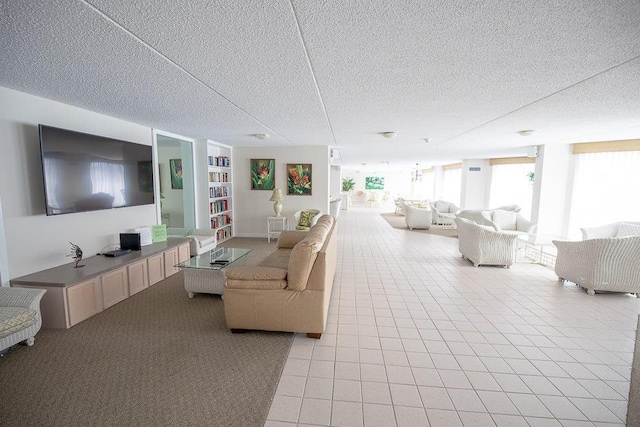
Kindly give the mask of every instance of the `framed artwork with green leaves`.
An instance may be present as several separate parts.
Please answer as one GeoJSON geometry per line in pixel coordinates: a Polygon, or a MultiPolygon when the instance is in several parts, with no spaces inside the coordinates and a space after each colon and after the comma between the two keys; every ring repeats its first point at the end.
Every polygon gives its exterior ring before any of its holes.
{"type": "Polygon", "coordinates": [[[273,190],[275,187],[275,159],[250,159],[251,181],[251,190],[273,190]]]}
{"type": "Polygon", "coordinates": [[[287,195],[312,195],[312,164],[287,164],[287,195]]]}

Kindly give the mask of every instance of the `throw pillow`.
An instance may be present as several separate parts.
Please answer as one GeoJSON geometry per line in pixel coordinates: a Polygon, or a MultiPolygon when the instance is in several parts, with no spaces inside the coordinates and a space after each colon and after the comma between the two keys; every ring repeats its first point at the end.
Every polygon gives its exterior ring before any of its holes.
{"type": "Polygon", "coordinates": [[[627,223],[621,223],[619,225],[617,233],[615,237],[640,236],[640,225],[627,223]]]}
{"type": "Polygon", "coordinates": [[[516,230],[517,218],[517,213],[512,211],[494,210],[493,213],[493,221],[499,226],[501,230],[516,230]]]}
{"type": "Polygon", "coordinates": [[[306,229],[311,227],[311,222],[314,217],[318,214],[317,212],[307,211],[301,211],[300,218],[298,225],[298,226],[303,227],[306,229]]]}

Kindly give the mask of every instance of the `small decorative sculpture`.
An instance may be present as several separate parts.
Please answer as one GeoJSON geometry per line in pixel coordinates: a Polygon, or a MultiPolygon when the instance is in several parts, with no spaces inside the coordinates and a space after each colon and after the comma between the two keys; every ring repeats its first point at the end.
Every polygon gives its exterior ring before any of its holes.
{"type": "Polygon", "coordinates": [[[81,261],[83,256],[83,252],[80,247],[76,245],[71,242],[69,242],[71,245],[71,254],[66,256],[71,257],[75,260],[75,264],[74,268],[80,268],[85,266],[83,265],[78,265],[81,261]]]}

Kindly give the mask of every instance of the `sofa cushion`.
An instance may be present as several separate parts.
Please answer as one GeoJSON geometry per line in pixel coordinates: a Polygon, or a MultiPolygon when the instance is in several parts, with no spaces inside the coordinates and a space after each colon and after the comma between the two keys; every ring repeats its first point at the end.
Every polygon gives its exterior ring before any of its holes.
{"type": "Polygon", "coordinates": [[[278,249],[270,254],[257,265],[265,267],[273,267],[282,269],[286,271],[288,267],[289,260],[292,249],[282,248],[278,249]]]}
{"type": "Polygon", "coordinates": [[[277,248],[287,248],[291,249],[305,237],[306,237],[307,233],[303,231],[283,231],[278,238],[277,243],[277,248]]]}
{"type": "Polygon", "coordinates": [[[640,236],[640,225],[627,223],[621,223],[619,225],[617,233],[615,237],[640,236]]]}
{"type": "Polygon", "coordinates": [[[0,310],[0,339],[19,331],[29,327],[37,322],[37,311],[21,307],[2,307],[0,310]]]}
{"type": "Polygon", "coordinates": [[[310,231],[306,237],[294,247],[289,258],[287,278],[288,283],[287,287],[292,290],[301,291],[305,289],[310,273],[318,254],[322,247],[324,241],[320,236],[321,233],[317,226],[315,232],[310,231]]]}
{"type": "Polygon", "coordinates": [[[254,266],[252,267],[238,267],[225,270],[225,275],[227,279],[236,280],[284,280],[287,275],[287,271],[279,268],[258,266],[254,266]]]}
{"type": "Polygon", "coordinates": [[[517,220],[517,213],[512,211],[494,210],[493,213],[493,221],[499,226],[500,230],[516,230],[517,220]]]}

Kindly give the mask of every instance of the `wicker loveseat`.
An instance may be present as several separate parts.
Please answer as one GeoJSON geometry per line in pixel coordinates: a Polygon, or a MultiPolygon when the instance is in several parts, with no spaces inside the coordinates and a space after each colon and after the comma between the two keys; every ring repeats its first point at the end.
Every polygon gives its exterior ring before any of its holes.
{"type": "Polygon", "coordinates": [[[518,236],[515,234],[496,231],[489,226],[485,226],[477,224],[465,218],[455,218],[455,222],[457,227],[460,253],[477,267],[480,265],[501,265],[508,268],[515,262],[517,242],[518,236]]]}
{"type": "Polygon", "coordinates": [[[515,234],[532,234],[536,232],[537,224],[530,221],[514,210],[493,209],[495,210],[463,210],[457,213],[456,217],[468,219],[481,225],[491,226],[495,230],[515,234]]]}
{"type": "Polygon", "coordinates": [[[586,240],[578,241],[552,241],[557,248],[555,271],[558,276],[559,280],[567,280],[587,289],[588,295],[594,295],[596,291],[603,291],[640,293],[640,233],[640,225],[629,223],[614,223],[606,226],[582,229],[586,240]],[[589,236],[598,236],[598,238],[589,238],[589,236]]]}

